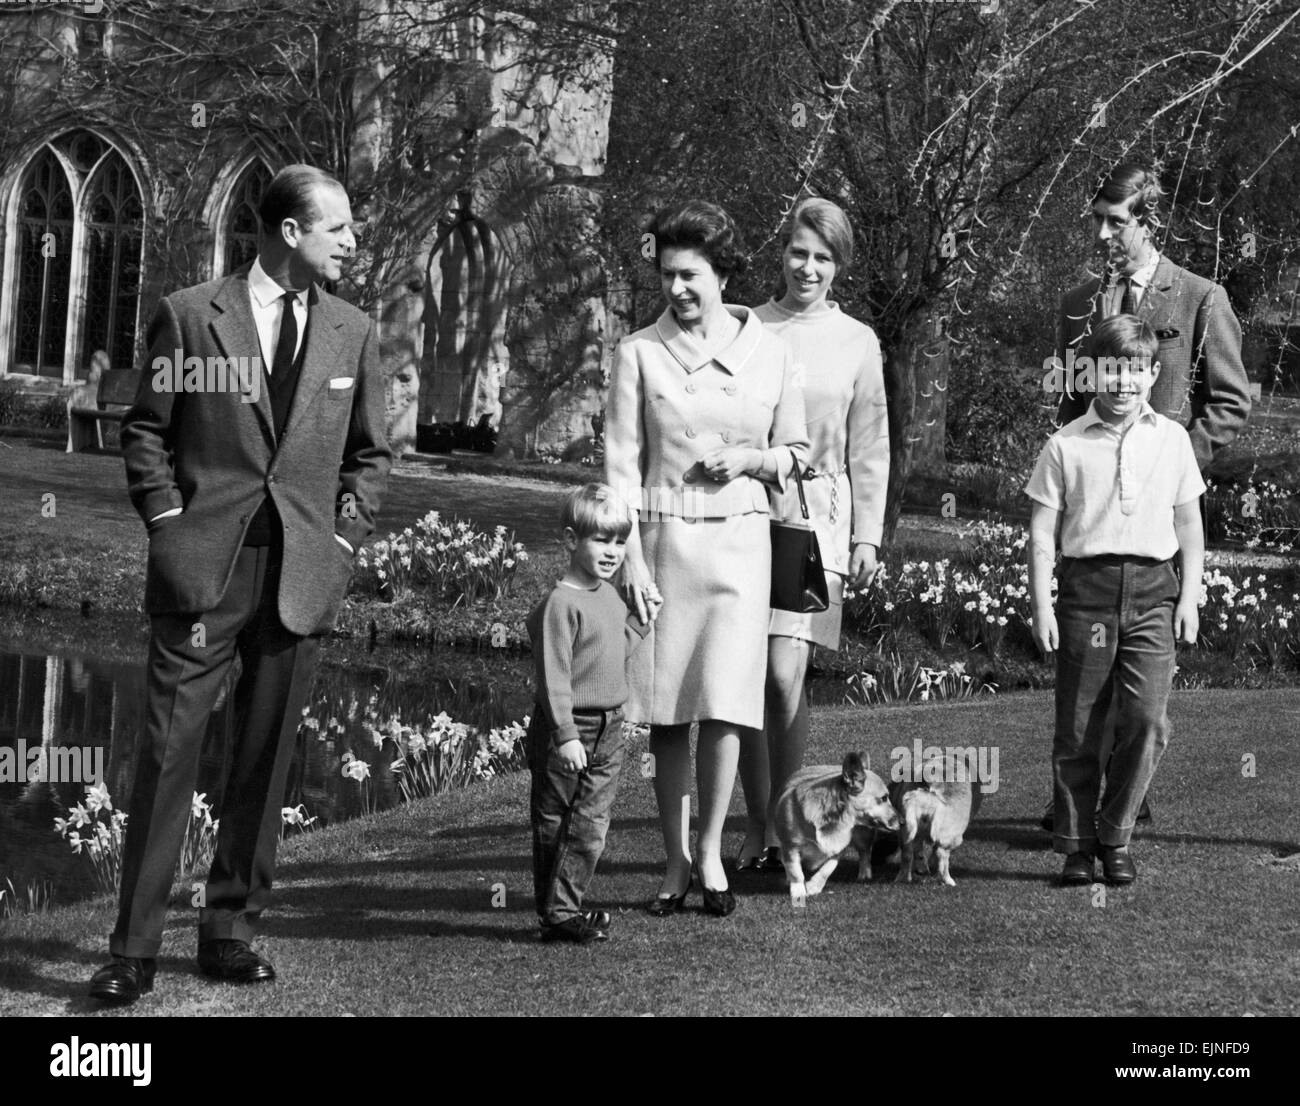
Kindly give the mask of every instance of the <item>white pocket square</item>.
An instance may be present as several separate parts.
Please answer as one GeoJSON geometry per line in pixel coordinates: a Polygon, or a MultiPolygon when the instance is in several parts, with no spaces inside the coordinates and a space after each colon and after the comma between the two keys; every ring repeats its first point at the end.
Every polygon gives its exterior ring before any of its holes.
{"type": "Polygon", "coordinates": [[[350,388],[353,384],[353,378],[349,377],[343,377],[339,378],[331,378],[329,381],[329,388],[332,390],[340,390],[350,388]]]}

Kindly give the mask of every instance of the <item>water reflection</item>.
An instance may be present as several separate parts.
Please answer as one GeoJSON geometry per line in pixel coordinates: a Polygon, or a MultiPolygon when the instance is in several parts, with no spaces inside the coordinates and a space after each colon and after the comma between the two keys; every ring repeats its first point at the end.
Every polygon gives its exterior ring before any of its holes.
{"type": "MultiPolygon", "coordinates": [[[[63,779],[57,771],[38,779],[23,778],[20,749],[51,764],[68,763],[71,749],[87,750],[87,763],[100,763],[115,808],[127,808],[137,748],[143,732],[145,676],[143,665],[126,664],[107,656],[34,654],[0,650],[0,764],[10,770],[0,771],[0,887],[6,877],[20,890],[33,881],[51,881],[57,904],[92,892],[86,858],[75,855],[53,830],[53,820],[82,798],[85,782],[63,779]]],[[[528,661],[496,655],[488,659],[390,652],[374,655],[368,663],[324,659],[316,677],[287,788],[285,806],[303,805],[320,826],[370,810],[394,806],[400,797],[392,769],[393,747],[376,743],[373,723],[395,717],[412,724],[442,713],[482,730],[505,726],[530,712],[528,661]],[[371,767],[365,786],[343,776],[339,765],[347,752],[371,767]]],[[[231,753],[235,717],[229,693],[238,674],[233,670],[207,724],[196,787],[221,815],[221,781],[231,753]]]]}

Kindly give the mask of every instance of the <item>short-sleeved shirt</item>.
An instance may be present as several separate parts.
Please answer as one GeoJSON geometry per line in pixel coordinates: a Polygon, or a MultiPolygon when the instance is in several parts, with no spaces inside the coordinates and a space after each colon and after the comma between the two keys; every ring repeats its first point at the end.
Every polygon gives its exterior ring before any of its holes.
{"type": "Polygon", "coordinates": [[[1167,560],[1179,551],[1174,522],[1174,508],[1194,501],[1206,490],[1186,429],[1144,404],[1138,418],[1125,430],[1107,423],[1097,414],[1094,402],[1086,413],[1058,430],[1045,445],[1025,490],[1030,499],[1062,512],[1060,546],[1063,556],[1078,558],[1112,554],[1167,560]]]}

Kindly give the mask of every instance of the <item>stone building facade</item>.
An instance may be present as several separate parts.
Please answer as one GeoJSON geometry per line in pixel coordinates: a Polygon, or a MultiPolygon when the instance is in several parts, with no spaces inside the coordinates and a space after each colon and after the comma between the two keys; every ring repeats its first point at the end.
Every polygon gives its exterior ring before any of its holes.
{"type": "Polygon", "coordinates": [[[600,245],[602,176],[611,102],[613,40],[596,17],[540,27],[485,4],[472,15],[433,0],[358,0],[348,28],[311,25],[311,4],[213,3],[219,27],[177,25],[163,4],[135,4],[128,19],[110,3],[94,14],[76,4],[0,10],[0,61],[5,72],[0,129],[0,381],[30,392],[66,392],[84,380],[94,351],[104,350],[113,368],[138,367],[149,319],[160,295],[234,271],[254,256],[258,206],[265,184],[281,165],[304,159],[335,173],[347,184],[358,223],[359,255],[337,292],[366,310],[377,323],[390,382],[389,425],[396,445],[411,449],[418,423],[491,421],[504,454],[585,453],[603,397],[603,368],[620,334],[600,245]],[[214,36],[229,47],[185,65],[214,36]],[[237,66],[267,59],[252,87],[237,66]],[[155,61],[160,40],[173,46],[172,69],[155,61]],[[266,7],[266,20],[248,20],[248,9],[266,7]],[[307,76],[319,91],[300,99],[307,76]]]}

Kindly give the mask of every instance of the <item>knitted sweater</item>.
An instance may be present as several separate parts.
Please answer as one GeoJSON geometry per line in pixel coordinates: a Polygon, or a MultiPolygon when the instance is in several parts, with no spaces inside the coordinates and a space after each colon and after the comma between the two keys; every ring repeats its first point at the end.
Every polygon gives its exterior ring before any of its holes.
{"type": "Polygon", "coordinates": [[[602,582],[592,589],[579,589],[560,583],[532,610],[526,621],[534,658],[537,701],[555,728],[554,744],[559,745],[579,737],[573,718],[573,710],[613,709],[626,703],[629,693],[624,665],[632,649],[648,632],[610,584],[602,582]]]}

